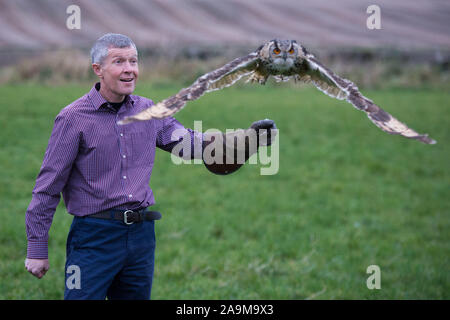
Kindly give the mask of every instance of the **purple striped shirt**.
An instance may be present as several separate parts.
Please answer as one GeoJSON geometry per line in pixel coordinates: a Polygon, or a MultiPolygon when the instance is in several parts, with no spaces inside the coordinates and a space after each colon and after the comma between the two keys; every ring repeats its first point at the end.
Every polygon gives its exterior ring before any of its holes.
{"type": "MultiPolygon", "coordinates": [[[[162,120],[151,120],[120,126],[116,122],[124,117],[140,112],[154,104],[150,99],[133,95],[127,96],[124,103],[117,113],[112,109],[98,91],[100,83],[97,83],[90,92],[66,107],[57,115],[32,196],[31,202],[27,210],[25,219],[28,243],[27,258],[44,259],[48,257],[48,235],[54,213],[62,195],[68,212],[76,216],[83,216],[112,208],[135,209],[151,206],[155,201],[149,183],[153,167],[156,147],[170,152],[181,139],[175,142],[171,139],[173,131],[178,129],[185,130],[190,133],[192,143],[200,143],[200,151],[203,137],[201,133],[186,129],[176,120],[170,117],[162,120]]],[[[198,150],[198,146],[191,145],[191,150],[198,150]]]]}

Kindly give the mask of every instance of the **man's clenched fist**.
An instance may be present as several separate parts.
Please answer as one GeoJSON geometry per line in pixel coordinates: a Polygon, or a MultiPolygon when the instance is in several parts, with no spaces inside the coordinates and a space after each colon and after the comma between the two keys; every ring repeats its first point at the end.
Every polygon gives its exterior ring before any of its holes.
{"type": "Polygon", "coordinates": [[[25,261],[25,266],[26,270],[38,278],[42,278],[46,273],[49,268],[49,263],[48,259],[28,259],[28,257],[25,261]]]}
{"type": "Polygon", "coordinates": [[[258,140],[258,146],[270,146],[272,143],[277,132],[278,131],[274,121],[270,119],[263,119],[265,120],[261,120],[253,122],[250,128],[255,129],[257,134],[258,140]],[[265,143],[260,143],[260,138],[264,136],[266,136],[266,138],[262,141],[265,141],[265,143]],[[273,134],[274,136],[271,135],[273,134]]]}

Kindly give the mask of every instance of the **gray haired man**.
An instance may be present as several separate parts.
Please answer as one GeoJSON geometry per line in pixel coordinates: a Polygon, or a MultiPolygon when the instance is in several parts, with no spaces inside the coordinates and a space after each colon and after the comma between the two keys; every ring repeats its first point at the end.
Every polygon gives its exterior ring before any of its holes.
{"type": "MultiPolygon", "coordinates": [[[[25,268],[38,278],[42,278],[49,268],[48,255],[48,236],[54,213],[62,194],[68,213],[74,216],[67,240],[66,253],[66,280],[65,299],[150,299],[154,267],[155,237],[155,223],[161,216],[159,212],[148,210],[155,202],[149,183],[153,167],[156,146],[170,153],[184,138],[172,141],[172,133],[176,130],[185,130],[192,144],[201,143],[200,150],[213,141],[205,138],[202,133],[185,128],[174,118],[145,121],[121,126],[116,123],[123,118],[137,113],[153,105],[153,100],[133,94],[139,74],[137,49],[132,40],[121,34],[106,34],[97,40],[91,51],[92,67],[99,80],[87,94],[62,109],[55,119],[54,126],[26,215],[26,227],[28,244],[25,268]]],[[[219,161],[223,163],[210,163],[204,165],[215,174],[228,174],[237,170],[243,163],[219,161]]],[[[262,120],[252,124],[250,130],[272,129],[276,127],[272,120],[262,120]]],[[[245,160],[256,151],[248,148],[245,152],[245,160]]],[[[224,145],[224,159],[229,148],[224,145]]],[[[181,150],[179,156],[187,157],[181,150]]],[[[191,157],[203,156],[192,153],[191,157]]],[[[197,150],[194,145],[190,150],[197,150]]]]}

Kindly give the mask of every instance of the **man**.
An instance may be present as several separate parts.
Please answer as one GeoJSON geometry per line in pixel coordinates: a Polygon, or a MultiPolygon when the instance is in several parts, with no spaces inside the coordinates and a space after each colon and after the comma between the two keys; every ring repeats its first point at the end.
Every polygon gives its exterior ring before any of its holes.
{"type": "MultiPolygon", "coordinates": [[[[154,198],[149,183],[153,166],[156,146],[169,152],[186,137],[173,141],[172,134],[175,130],[184,130],[192,143],[192,150],[204,149],[214,139],[208,139],[201,133],[186,129],[174,118],[139,122],[121,126],[117,124],[120,119],[139,112],[151,106],[153,102],[147,98],[132,95],[139,75],[137,48],[130,38],[119,34],[107,34],[97,40],[91,51],[92,68],[101,81],[95,84],[89,93],[64,108],[56,117],[54,126],[26,215],[26,225],[28,244],[25,268],[36,277],[42,278],[49,268],[48,255],[48,234],[54,213],[62,193],[67,210],[74,217],[67,240],[65,299],[149,299],[153,277],[155,244],[154,221],[160,218],[160,213],[146,209],[154,204],[154,198]]],[[[228,174],[237,170],[243,163],[222,164],[218,161],[205,163],[208,169],[217,174],[228,174]]],[[[262,120],[252,124],[251,130],[275,128],[274,121],[262,120]]],[[[250,137],[246,141],[245,160],[257,150],[250,150],[250,137]]],[[[185,154],[181,151],[178,156],[200,157],[194,152],[185,154]]],[[[225,158],[231,147],[224,142],[223,149],[225,158]]]]}

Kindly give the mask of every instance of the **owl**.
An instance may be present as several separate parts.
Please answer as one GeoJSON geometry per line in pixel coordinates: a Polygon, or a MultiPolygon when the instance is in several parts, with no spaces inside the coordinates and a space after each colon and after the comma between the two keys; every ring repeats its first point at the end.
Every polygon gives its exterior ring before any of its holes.
{"type": "Polygon", "coordinates": [[[242,78],[247,76],[247,82],[255,82],[263,85],[271,75],[277,81],[287,81],[291,79],[297,82],[311,83],[324,93],[334,98],[347,101],[357,109],[364,112],[372,122],[382,130],[390,134],[399,135],[411,139],[417,140],[427,144],[436,144],[435,140],[429,138],[427,134],[420,134],[407,126],[376,105],[369,99],[362,95],[354,83],[338,76],[320,62],[300,44],[293,40],[281,40],[275,39],[265,43],[256,50],[245,56],[237,58],[219,68],[200,77],[190,86],[181,90],[176,94],[137,114],[123,119],[118,124],[125,124],[140,120],[159,119],[165,118],[174,114],[184,107],[188,101],[196,100],[206,93],[224,88],[232,85],[242,78]]]}

